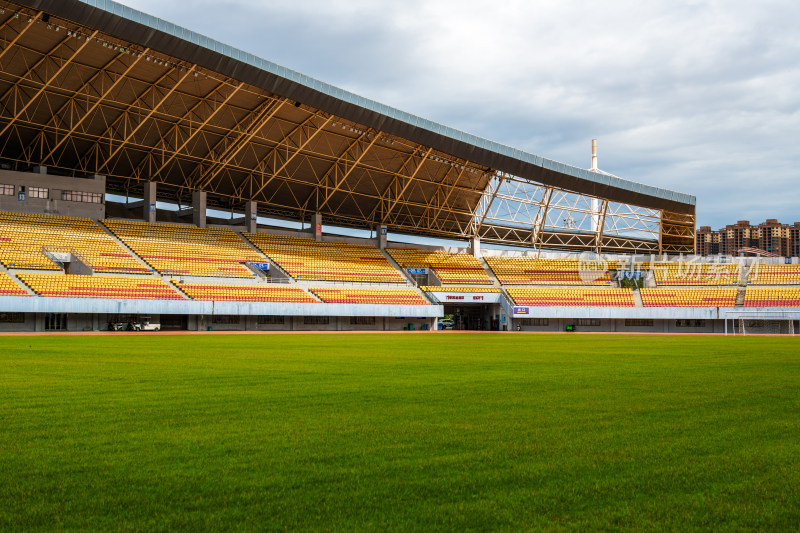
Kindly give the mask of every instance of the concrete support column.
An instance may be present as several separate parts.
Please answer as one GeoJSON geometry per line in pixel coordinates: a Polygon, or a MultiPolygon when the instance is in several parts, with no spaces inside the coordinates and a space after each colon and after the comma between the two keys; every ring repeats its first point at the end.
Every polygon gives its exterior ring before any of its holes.
{"type": "Polygon", "coordinates": [[[481,257],[481,253],[480,244],[481,242],[480,237],[474,236],[470,242],[470,252],[474,257],[479,258],[481,257]]]}
{"type": "Polygon", "coordinates": [[[45,166],[36,166],[32,168],[32,173],[38,174],[45,175],[49,172],[47,172],[47,167],[45,166]]]}
{"type": "Polygon", "coordinates": [[[206,220],[207,198],[207,193],[204,191],[194,191],[192,194],[192,203],[193,223],[200,228],[206,228],[207,226],[206,220]]]}
{"type": "Polygon", "coordinates": [[[378,232],[376,238],[377,245],[379,249],[383,250],[386,246],[388,237],[388,230],[386,225],[379,225],[378,232]]]}
{"type": "Polygon", "coordinates": [[[318,241],[322,240],[322,217],[321,213],[317,212],[312,216],[311,232],[315,239],[318,241]]]}
{"type": "Polygon", "coordinates": [[[257,201],[247,201],[246,204],[245,220],[245,224],[246,230],[250,233],[257,233],[257,201]]]}
{"type": "MultiPolygon", "coordinates": [[[[95,174],[89,177],[94,180],[103,183],[103,188],[105,191],[106,175],[101,175],[95,174]]],[[[102,200],[103,208],[102,215],[104,219],[106,216],[106,204],[105,197],[103,194],[103,202],[102,200]]]]}
{"type": "Polygon", "coordinates": [[[154,182],[146,182],[144,185],[143,216],[143,220],[150,223],[156,222],[156,194],[157,184],[154,182]]]}

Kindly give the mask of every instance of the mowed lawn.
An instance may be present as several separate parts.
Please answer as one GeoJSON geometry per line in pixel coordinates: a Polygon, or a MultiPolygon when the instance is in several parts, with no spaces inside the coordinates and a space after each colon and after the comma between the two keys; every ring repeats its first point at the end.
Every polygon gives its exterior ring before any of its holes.
{"type": "Polygon", "coordinates": [[[796,530],[800,521],[800,338],[754,338],[492,334],[196,335],[143,334],[139,336],[0,337],[0,530],[185,530],[593,530],[796,530]]]}

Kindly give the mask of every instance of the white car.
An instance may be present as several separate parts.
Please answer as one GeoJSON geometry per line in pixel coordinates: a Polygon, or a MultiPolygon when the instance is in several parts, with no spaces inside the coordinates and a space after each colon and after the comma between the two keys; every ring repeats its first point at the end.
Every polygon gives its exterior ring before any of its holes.
{"type": "Polygon", "coordinates": [[[454,327],[454,321],[451,319],[443,319],[439,321],[439,325],[440,323],[442,327],[442,329],[453,329],[454,327]]]}
{"type": "Polygon", "coordinates": [[[134,331],[160,331],[160,323],[152,323],[146,320],[139,322],[133,324],[134,331]]]}

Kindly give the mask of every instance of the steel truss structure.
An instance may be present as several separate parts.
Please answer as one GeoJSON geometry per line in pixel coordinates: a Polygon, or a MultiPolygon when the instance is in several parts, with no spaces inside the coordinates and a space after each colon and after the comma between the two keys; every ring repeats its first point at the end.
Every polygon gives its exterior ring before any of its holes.
{"type": "Polygon", "coordinates": [[[0,1],[0,159],[18,169],[42,165],[70,175],[106,174],[110,192],[137,194],[145,182],[158,182],[159,197],[187,204],[193,191],[208,191],[210,206],[238,209],[248,200],[258,201],[260,215],[305,220],[319,212],[328,223],[365,228],[388,227],[391,231],[450,238],[478,237],[486,242],[550,249],[637,253],[692,253],[694,249],[694,204],[679,212],[654,205],[643,207],[608,196],[594,195],[518,175],[378,127],[309,105],[179,57],[33,7],[38,2],[0,1]]]}

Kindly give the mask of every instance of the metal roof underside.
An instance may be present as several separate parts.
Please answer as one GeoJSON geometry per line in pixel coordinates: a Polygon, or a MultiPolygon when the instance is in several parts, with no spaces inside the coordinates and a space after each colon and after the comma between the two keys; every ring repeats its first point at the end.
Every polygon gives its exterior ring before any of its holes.
{"type": "Polygon", "coordinates": [[[22,4],[54,14],[140,45],[204,67],[219,73],[353,122],[430,147],[450,155],[510,174],[579,193],[637,205],[683,213],[693,213],[695,200],[693,196],[597,173],[567,165],[468,134],[367,99],[234,48],[181,27],[109,0],[18,0],[22,4]]]}
{"type": "Polygon", "coordinates": [[[305,220],[318,211],[328,223],[365,228],[385,225],[394,231],[451,238],[479,237],[488,242],[566,249],[646,252],[687,250],[694,233],[694,198],[557,163],[427,121],[338,89],[110,1],[48,0],[0,0],[0,121],[0,158],[20,170],[43,164],[51,172],[74,176],[104,174],[109,191],[137,195],[145,182],[158,182],[159,197],[188,204],[194,191],[208,191],[208,206],[241,209],[245,201],[256,200],[260,215],[305,220]]]}

